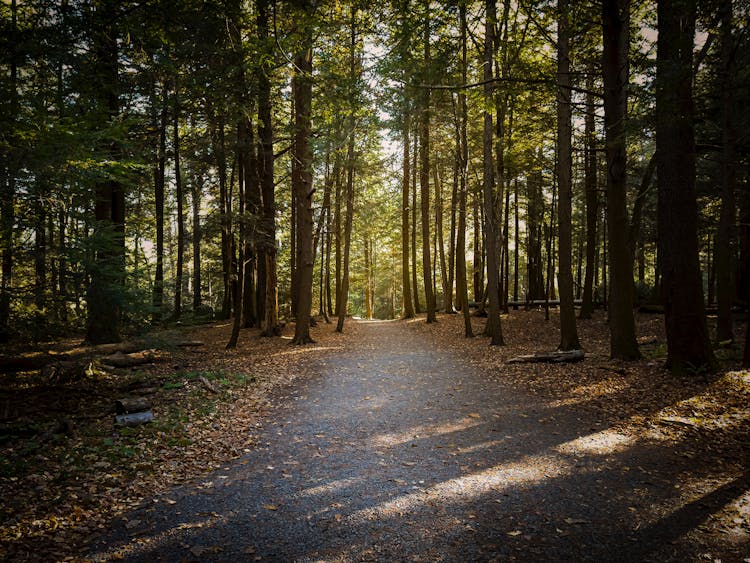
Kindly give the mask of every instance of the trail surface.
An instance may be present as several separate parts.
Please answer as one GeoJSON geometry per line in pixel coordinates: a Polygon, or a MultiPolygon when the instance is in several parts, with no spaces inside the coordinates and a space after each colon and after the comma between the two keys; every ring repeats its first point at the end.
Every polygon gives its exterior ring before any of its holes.
{"type": "MultiPolygon", "coordinates": [[[[427,337],[398,322],[374,322],[361,325],[362,343],[355,349],[334,352],[311,365],[314,374],[281,397],[260,430],[258,448],[191,485],[176,488],[146,503],[116,525],[109,536],[91,546],[91,557],[102,560],[117,557],[132,561],[368,561],[441,561],[532,560],[559,561],[676,560],[693,556],[672,545],[687,529],[698,524],[705,511],[693,514],[690,507],[665,518],[651,508],[665,505],[675,493],[668,469],[675,460],[674,452],[652,445],[641,445],[568,406],[555,407],[489,379],[465,359],[440,349],[427,337]]],[[[715,502],[723,502],[720,488],[715,502]]]]}

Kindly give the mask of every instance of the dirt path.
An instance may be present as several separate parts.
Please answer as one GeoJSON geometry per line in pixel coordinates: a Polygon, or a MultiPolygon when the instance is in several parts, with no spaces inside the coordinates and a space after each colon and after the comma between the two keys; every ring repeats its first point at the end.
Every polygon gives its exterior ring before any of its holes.
{"type": "MultiPolygon", "coordinates": [[[[362,344],[355,349],[334,353],[310,366],[317,375],[296,387],[269,415],[259,437],[259,448],[190,486],[179,487],[147,503],[117,524],[110,536],[92,545],[90,557],[101,560],[123,557],[131,561],[246,561],[251,560],[312,561],[408,560],[415,561],[522,560],[690,560],[698,555],[677,539],[706,516],[706,508],[688,506],[667,516],[676,494],[671,474],[679,459],[669,448],[640,444],[569,407],[555,407],[488,379],[464,361],[436,348],[428,338],[398,322],[362,323],[362,344]]],[[[710,502],[724,503],[721,487],[710,502]]]]}

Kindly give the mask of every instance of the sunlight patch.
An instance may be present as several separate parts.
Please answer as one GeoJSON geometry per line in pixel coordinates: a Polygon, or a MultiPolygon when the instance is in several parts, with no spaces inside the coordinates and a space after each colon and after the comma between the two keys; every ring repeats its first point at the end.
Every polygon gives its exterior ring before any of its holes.
{"type": "Polygon", "coordinates": [[[347,478],[343,479],[335,480],[327,483],[305,489],[305,490],[299,493],[299,496],[303,496],[307,497],[333,493],[340,489],[351,486],[361,481],[361,478],[347,478]]]}
{"type": "Polygon", "coordinates": [[[599,432],[580,437],[576,439],[566,442],[555,447],[558,452],[566,454],[595,454],[599,455],[610,454],[621,452],[632,446],[636,441],[635,437],[609,430],[599,432]]]}
{"type": "Polygon", "coordinates": [[[546,479],[557,478],[570,473],[572,466],[557,456],[544,455],[527,457],[517,462],[500,465],[475,473],[470,473],[419,490],[353,513],[349,519],[355,521],[376,519],[395,516],[405,512],[415,510],[426,504],[435,501],[442,503],[453,501],[467,502],[489,493],[502,491],[514,487],[538,483],[546,479]]]}
{"type": "Polygon", "coordinates": [[[484,424],[484,422],[465,418],[459,420],[438,424],[427,424],[415,426],[403,432],[386,433],[378,435],[372,439],[372,443],[377,447],[386,447],[403,444],[411,441],[443,435],[461,431],[484,424]]]}

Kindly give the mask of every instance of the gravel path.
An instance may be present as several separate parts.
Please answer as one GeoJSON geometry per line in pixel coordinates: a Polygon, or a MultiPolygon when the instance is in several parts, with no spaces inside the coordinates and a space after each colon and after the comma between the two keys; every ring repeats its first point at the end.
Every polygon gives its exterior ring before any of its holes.
{"type": "Polygon", "coordinates": [[[692,523],[690,512],[678,513],[676,521],[665,521],[661,515],[674,497],[674,483],[663,477],[675,456],[670,450],[632,443],[632,438],[607,430],[605,423],[587,418],[572,407],[552,407],[515,389],[489,382],[482,374],[398,321],[361,324],[362,346],[330,355],[312,365],[315,374],[297,387],[273,409],[259,435],[259,448],[190,486],[179,487],[146,503],[114,527],[110,535],[92,546],[91,559],[125,558],[130,561],[367,561],[432,561],[541,560],[550,561],[679,560],[688,555],[670,544],[692,523]]]}

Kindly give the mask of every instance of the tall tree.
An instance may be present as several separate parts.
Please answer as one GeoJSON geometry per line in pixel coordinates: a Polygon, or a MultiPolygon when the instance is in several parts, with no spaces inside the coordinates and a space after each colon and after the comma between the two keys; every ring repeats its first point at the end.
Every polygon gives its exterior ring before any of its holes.
{"type": "MultiPolygon", "coordinates": [[[[466,222],[468,159],[467,125],[468,117],[467,97],[465,91],[460,91],[458,95],[459,127],[458,136],[459,198],[458,221],[455,259],[456,263],[456,288],[458,301],[464,321],[464,333],[466,337],[474,337],[473,332],[468,300],[467,274],[465,249],[466,243],[466,222]]],[[[461,75],[463,84],[467,83],[467,18],[466,1],[462,0],[459,5],[459,20],[461,44],[461,75]]]]}
{"type": "Polygon", "coordinates": [[[708,336],[698,255],[697,210],[695,183],[696,160],[692,79],[692,70],[696,7],[695,0],[660,0],[657,5],[658,23],[656,111],[657,121],[656,130],[659,258],[661,262],[662,298],[664,304],[668,353],[667,367],[676,372],[694,372],[709,368],[713,363],[714,359],[708,336]]]}
{"type": "Polygon", "coordinates": [[[628,58],[630,11],[630,0],[604,0],[602,7],[604,100],[607,173],[607,217],[610,264],[609,316],[610,320],[610,353],[612,358],[632,360],[640,357],[635,332],[635,324],[633,314],[633,262],[632,249],[628,240],[629,227],[626,198],[627,191],[626,142],[625,126],[627,108],[628,58]]]}
{"type": "Polygon", "coordinates": [[[568,0],[558,0],[558,35],[557,78],[558,82],[557,103],[558,187],[559,191],[558,212],[559,262],[558,278],[560,306],[560,326],[561,332],[559,350],[571,350],[580,348],[576,325],[572,268],[572,148],[571,144],[572,122],[569,29],[569,9],[568,0]]]}
{"type": "Polygon", "coordinates": [[[484,221],[484,232],[487,266],[487,290],[489,307],[485,334],[491,337],[491,345],[504,345],[500,319],[499,250],[495,188],[495,166],[493,156],[493,117],[490,109],[494,106],[493,62],[495,25],[497,21],[496,10],[496,0],[486,0],[486,17],[483,66],[484,92],[483,175],[484,221]]]}
{"type": "Polygon", "coordinates": [[[311,107],[312,102],[313,64],[312,54],[313,44],[312,5],[304,1],[300,15],[302,28],[299,48],[294,60],[294,71],[292,89],[294,99],[295,117],[292,186],[296,201],[297,269],[296,290],[297,298],[295,334],[293,340],[294,344],[305,344],[313,341],[309,334],[312,302],[313,257],[312,156],[310,141],[312,136],[311,107]]]}
{"type": "Polygon", "coordinates": [[[179,119],[180,115],[180,104],[178,79],[175,75],[173,98],[172,133],[175,182],[175,191],[177,222],[177,254],[175,276],[175,290],[174,297],[173,318],[177,320],[181,317],[184,259],[185,236],[184,219],[184,199],[180,153],[179,119]]]}
{"type": "Polygon", "coordinates": [[[584,179],[586,216],[586,244],[585,273],[581,308],[579,312],[579,319],[590,319],[592,315],[594,306],[593,297],[596,249],[597,251],[598,185],[598,164],[596,140],[595,117],[596,109],[593,92],[594,85],[593,74],[594,70],[593,64],[588,67],[589,76],[586,82],[586,113],[584,123],[585,151],[585,175],[584,179]]]}
{"type": "MultiPolygon", "coordinates": [[[[424,88],[421,97],[419,110],[420,116],[419,124],[420,186],[421,208],[422,248],[423,277],[427,316],[425,320],[429,323],[436,321],[436,302],[433,289],[430,241],[430,207],[429,203],[430,151],[430,88],[424,88]]],[[[424,32],[424,68],[429,72],[431,62],[430,43],[431,30],[430,21],[430,11],[429,0],[425,1],[424,32]]]]}
{"type": "Polygon", "coordinates": [[[403,120],[403,169],[402,192],[401,229],[402,242],[401,246],[402,262],[402,285],[403,315],[407,318],[413,318],[415,315],[414,304],[411,291],[411,286],[409,260],[409,254],[410,250],[409,243],[409,216],[410,212],[409,201],[409,188],[411,179],[410,162],[411,157],[409,140],[411,124],[409,109],[405,109],[403,120]]]}
{"type": "MultiPolygon", "coordinates": [[[[96,224],[96,244],[94,260],[90,267],[91,282],[87,294],[87,340],[94,344],[120,342],[121,315],[125,273],[125,186],[114,176],[98,179],[94,187],[94,212],[96,224]]],[[[93,41],[92,52],[94,70],[90,86],[95,102],[91,117],[96,128],[103,129],[109,127],[119,114],[118,31],[117,27],[119,1],[105,0],[97,4],[93,17],[93,41]]],[[[103,160],[117,163],[121,157],[121,148],[116,140],[103,140],[100,148],[103,160]]]]}
{"type": "Polygon", "coordinates": [[[14,247],[13,227],[15,222],[16,156],[14,148],[17,144],[15,139],[16,135],[15,127],[18,113],[18,68],[19,64],[18,47],[18,6],[16,0],[11,0],[10,61],[10,76],[8,112],[8,120],[9,126],[6,131],[8,148],[4,150],[3,181],[0,194],[0,246],[2,250],[0,260],[0,343],[10,338],[9,330],[10,326],[11,294],[13,271],[14,247]]]}
{"type": "Polygon", "coordinates": [[[276,216],[274,170],[273,133],[270,74],[273,50],[273,43],[269,35],[269,13],[268,0],[257,0],[257,24],[259,45],[262,53],[261,64],[257,65],[256,76],[258,92],[258,160],[258,170],[260,187],[262,196],[263,216],[259,262],[259,278],[258,283],[259,299],[264,301],[258,313],[262,315],[261,324],[263,336],[279,335],[278,306],[276,239],[276,216]]]}
{"type": "MultiPolygon", "coordinates": [[[[156,258],[152,304],[153,309],[152,320],[154,324],[162,322],[162,318],[164,303],[164,218],[165,196],[167,122],[168,116],[167,105],[169,88],[165,81],[162,85],[162,101],[160,115],[158,119],[158,141],[156,159],[153,173],[154,179],[155,224],[156,248],[156,258]]],[[[156,107],[157,102],[155,98],[153,103],[156,107]]]]}
{"type": "Polygon", "coordinates": [[[721,91],[721,116],[722,138],[721,173],[721,207],[715,247],[715,258],[716,292],[718,309],[716,338],[718,342],[734,340],[732,316],[731,308],[735,295],[733,277],[732,258],[734,254],[736,213],[735,196],[737,169],[737,141],[734,85],[736,72],[735,55],[735,45],[732,28],[733,9],[731,0],[721,0],[719,7],[721,23],[720,42],[720,59],[719,80],[721,91]]]}
{"type": "Polygon", "coordinates": [[[355,143],[355,128],[356,120],[354,110],[354,95],[357,72],[357,59],[356,55],[357,35],[357,8],[352,5],[350,14],[349,73],[350,104],[348,119],[348,134],[346,164],[346,213],[344,234],[343,273],[339,292],[337,296],[337,321],[336,332],[342,332],[347,311],[350,279],[349,270],[354,207],[355,143]]]}

